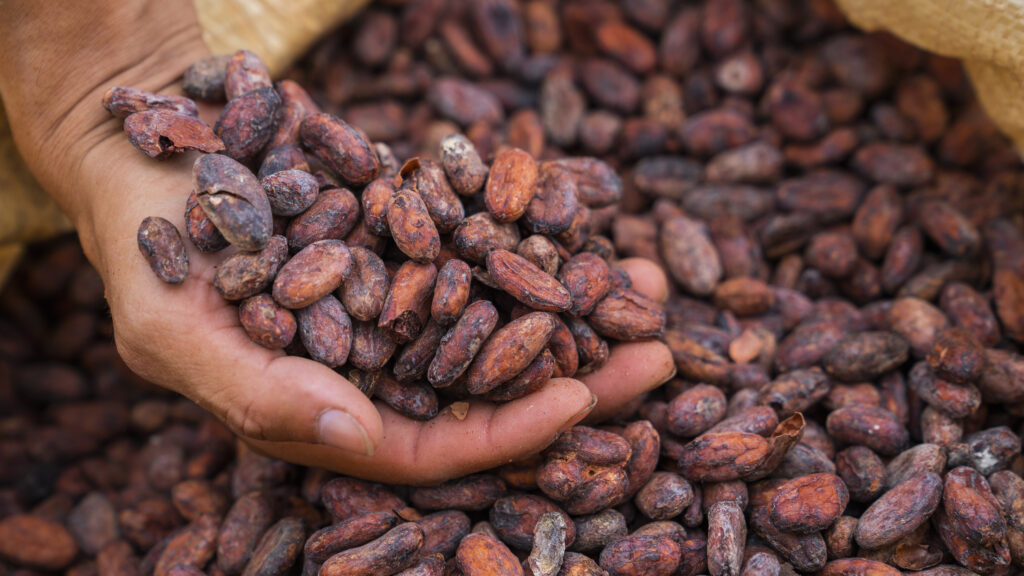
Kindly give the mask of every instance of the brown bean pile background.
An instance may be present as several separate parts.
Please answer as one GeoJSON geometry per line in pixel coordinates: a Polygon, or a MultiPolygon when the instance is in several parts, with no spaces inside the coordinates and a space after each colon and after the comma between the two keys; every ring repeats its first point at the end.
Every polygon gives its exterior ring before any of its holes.
{"type": "MultiPolygon", "coordinates": [[[[853,32],[827,0],[600,1],[379,2],[316,49],[292,74],[322,106],[404,157],[440,158],[441,141],[462,130],[492,170],[507,144],[545,162],[569,154],[599,156],[622,176],[622,203],[592,212],[590,244],[604,260],[641,255],[664,263],[673,283],[663,338],[675,356],[679,376],[598,428],[574,427],[536,458],[434,487],[382,486],[269,460],[236,446],[227,430],[192,405],[137,381],[115,355],[98,280],[70,239],[37,248],[0,299],[0,482],[0,573],[68,570],[79,575],[301,574],[770,575],[1010,575],[1024,573],[1024,468],[1020,437],[1024,420],[1024,174],[1017,156],[980,112],[959,66],[888,37],[853,32]]],[[[156,155],[209,144],[209,134],[193,125],[184,140],[138,140],[156,155]]],[[[155,223],[147,239],[166,232],[155,223]]]]}

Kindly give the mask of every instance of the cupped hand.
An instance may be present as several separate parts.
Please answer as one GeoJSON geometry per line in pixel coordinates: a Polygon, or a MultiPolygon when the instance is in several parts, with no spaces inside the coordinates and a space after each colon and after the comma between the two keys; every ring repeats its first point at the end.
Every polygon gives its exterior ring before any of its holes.
{"type": "MultiPolygon", "coordinates": [[[[657,342],[616,344],[605,367],[580,379],[556,378],[536,393],[501,406],[475,400],[462,420],[447,410],[428,422],[413,421],[370,399],[333,370],[310,360],[264,349],[249,340],[239,323],[236,306],[223,300],[210,283],[223,254],[200,254],[187,240],[190,271],[185,283],[174,287],[158,281],[139,252],[136,237],[139,224],[146,216],[163,216],[184,232],[184,203],[190,191],[193,153],[155,162],[133,148],[121,131],[121,121],[108,117],[100,104],[103,91],[116,84],[175,94],[177,80],[189,64],[206,54],[190,4],[129,0],[92,23],[82,22],[79,14],[48,3],[25,3],[23,17],[66,24],[60,44],[14,38],[26,27],[11,29],[6,42],[29,48],[0,55],[0,86],[20,151],[39,180],[74,221],[87,255],[104,279],[119,351],[128,365],[146,379],[187,396],[211,412],[254,448],[278,458],[370,479],[419,484],[431,483],[516,460],[542,449],[561,431],[587,418],[589,422],[609,417],[639,395],[672,377],[674,365],[667,347],[657,342]],[[28,77],[60,78],[60,91],[38,106],[48,86],[23,82],[28,77]]],[[[623,260],[637,290],[662,301],[668,292],[664,274],[649,261],[623,260]]],[[[201,106],[201,116],[211,124],[219,110],[201,106]]]]}
{"type": "MultiPolygon", "coordinates": [[[[109,157],[122,159],[123,185],[135,190],[131,204],[120,208],[111,230],[101,235],[100,249],[107,264],[106,281],[118,348],[131,368],[149,380],[188,396],[219,418],[257,450],[277,458],[330,469],[363,478],[408,483],[430,483],[499,465],[538,451],[551,442],[558,433],[588,417],[599,419],[609,416],[638,395],[666,381],[675,370],[669,351],[659,342],[624,343],[613,346],[607,365],[577,379],[557,378],[536,393],[503,405],[474,400],[462,420],[446,409],[427,423],[406,418],[380,402],[373,402],[335,371],[311,360],[265,349],[250,341],[239,324],[236,306],[223,300],[210,283],[222,254],[204,255],[189,246],[190,273],[179,287],[160,283],[134,245],[137,223],[147,215],[161,215],[183,230],[183,204],[190,187],[188,158],[157,165],[136,151],[113,143],[120,150],[109,157]]],[[[666,293],[665,275],[649,261],[633,259],[621,262],[639,291],[662,301],[666,293]]]]}

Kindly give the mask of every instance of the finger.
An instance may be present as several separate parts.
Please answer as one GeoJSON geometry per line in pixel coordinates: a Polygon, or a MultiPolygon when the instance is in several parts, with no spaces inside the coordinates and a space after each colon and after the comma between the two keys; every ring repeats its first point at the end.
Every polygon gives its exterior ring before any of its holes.
{"type": "Polygon", "coordinates": [[[593,408],[594,398],[590,391],[577,380],[560,378],[553,379],[538,392],[506,404],[474,403],[461,421],[448,411],[429,422],[406,428],[411,444],[396,437],[397,442],[388,442],[383,457],[398,463],[404,469],[435,478],[448,478],[496,466],[520,459],[547,446],[559,432],[568,428],[580,420],[593,408]]]}
{"type": "Polygon", "coordinates": [[[666,302],[668,295],[668,283],[664,271],[652,261],[642,258],[628,258],[616,262],[629,274],[635,290],[659,302],[666,302]]]}
{"type": "Polygon", "coordinates": [[[487,469],[524,458],[550,444],[556,435],[578,422],[593,408],[594,397],[582,383],[573,379],[558,378],[550,381],[543,389],[530,395],[499,406],[490,403],[473,401],[463,420],[446,410],[428,422],[417,422],[404,417],[384,405],[379,406],[384,425],[384,436],[373,457],[352,456],[326,446],[287,444],[255,443],[256,448],[268,454],[286,456],[290,460],[309,465],[315,465],[368,479],[393,483],[434,484],[455,477],[487,469]]]}
{"type": "Polygon", "coordinates": [[[365,395],[340,375],[324,365],[299,357],[275,356],[266,365],[239,368],[237,363],[225,363],[232,373],[220,375],[227,380],[213,392],[205,394],[205,401],[212,403],[212,409],[238,434],[250,439],[280,442],[303,442],[329,445],[356,454],[371,455],[382,436],[383,424],[375,406],[365,395]]]}
{"type": "Polygon", "coordinates": [[[669,349],[662,342],[648,341],[616,344],[612,349],[608,361],[598,371],[579,377],[599,399],[597,407],[588,415],[586,422],[599,421],[615,413],[619,408],[632,400],[637,396],[657,387],[674,376],[676,368],[669,349]]]}

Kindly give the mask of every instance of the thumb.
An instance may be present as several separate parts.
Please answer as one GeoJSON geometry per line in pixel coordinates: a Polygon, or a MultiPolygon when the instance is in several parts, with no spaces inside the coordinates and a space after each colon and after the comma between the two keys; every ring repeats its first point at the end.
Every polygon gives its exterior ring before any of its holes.
{"type": "Polygon", "coordinates": [[[433,419],[426,421],[413,420],[398,413],[386,405],[381,405],[380,412],[387,432],[373,458],[355,457],[340,458],[336,451],[325,445],[260,442],[250,444],[262,453],[304,465],[326,467],[334,471],[373,481],[422,485],[436,484],[452,478],[488,469],[525,458],[542,450],[561,432],[580,422],[596,405],[597,399],[582,382],[568,378],[552,378],[541,390],[501,405],[470,399],[468,410],[458,417],[451,408],[443,410],[433,419]]]}
{"type": "Polygon", "coordinates": [[[226,371],[215,395],[196,400],[218,415],[234,432],[247,439],[274,442],[296,442],[327,445],[360,455],[372,456],[382,436],[383,425],[377,409],[365,395],[347,380],[326,366],[307,359],[290,356],[274,356],[263,366],[255,370],[250,363],[219,363],[226,371]]]}

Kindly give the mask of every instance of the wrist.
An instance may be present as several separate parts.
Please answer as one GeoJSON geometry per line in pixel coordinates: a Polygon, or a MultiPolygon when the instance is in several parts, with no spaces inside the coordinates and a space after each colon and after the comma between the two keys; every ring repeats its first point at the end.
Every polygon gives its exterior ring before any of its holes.
{"type": "Polygon", "coordinates": [[[141,155],[128,144],[122,132],[121,121],[111,118],[101,107],[102,94],[112,85],[128,85],[156,92],[173,91],[186,67],[208,53],[191,2],[162,3],[155,0],[123,0],[119,2],[100,2],[96,9],[83,12],[72,4],[13,0],[0,4],[0,92],[16,144],[27,167],[79,231],[85,249],[95,263],[102,229],[118,208],[113,202],[119,187],[128,184],[115,177],[127,161],[141,155]]]}

